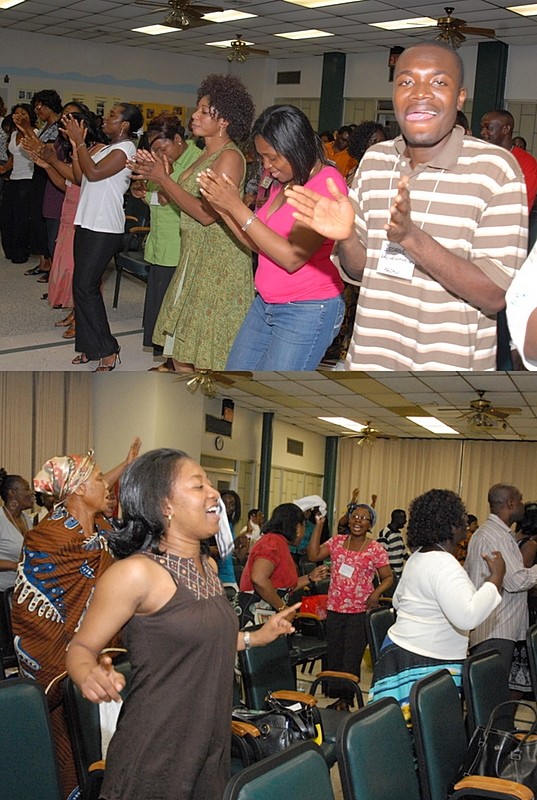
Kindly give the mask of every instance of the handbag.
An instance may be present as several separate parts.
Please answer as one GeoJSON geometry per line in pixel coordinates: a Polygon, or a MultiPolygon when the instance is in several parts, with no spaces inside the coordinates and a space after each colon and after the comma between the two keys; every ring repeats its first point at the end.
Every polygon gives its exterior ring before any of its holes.
{"type": "Polygon", "coordinates": [[[523,784],[537,794],[537,713],[530,704],[514,701],[508,701],[498,705],[491,713],[486,727],[481,726],[476,729],[471,739],[461,776],[477,775],[507,779],[523,784]],[[523,707],[531,713],[531,721],[526,729],[502,730],[493,726],[501,712],[509,712],[509,707],[515,712],[517,707],[523,707]]]}
{"type": "Polygon", "coordinates": [[[309,699],[291,700],[277,699],[270,692],[266,699],[268,710],[258,710],[238,708],[233,709],[232,719],[240,723],[247,723],[256,729],[255,735],[242,737],[241,747],[248,750],[250,763],[257,761],[284,750],[293,742],[313,740],[320,745],[322,741],[322,732],[321,719],[313,698],[309,699]]]}

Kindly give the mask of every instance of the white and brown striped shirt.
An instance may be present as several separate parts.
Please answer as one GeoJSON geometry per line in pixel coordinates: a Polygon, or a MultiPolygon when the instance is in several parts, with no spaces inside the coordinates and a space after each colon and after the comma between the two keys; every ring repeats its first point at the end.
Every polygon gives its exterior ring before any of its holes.
{"type": "Polygon", "coordinates": [[[404,154],[405,143],[402,137],[376,145],[368,150],[361,163],[349,195],[355,207],[355,222],[358,234],[367,248],[367,260],[362,280],[352,339],[347,356],[346,369],[412,370],[486,370],[495,368],[496,336],[496,315],[486,316],[477,308],[448,291],[416,263],[411,281],[380,274],[377,269],[382,247],[387,238],[384,226],[389,221],[389,210],[396,196],[398,182],[402,176],[408,175],[412,221],[450,251],[476,265],[498,286],[506,291],[525,258],[527,245],[527,204],[524,180],[517,162],[506,150],[463,134],[463,129],[456,126],[442,151],[430,163],[417,165],[413,170],[404,154]]]}

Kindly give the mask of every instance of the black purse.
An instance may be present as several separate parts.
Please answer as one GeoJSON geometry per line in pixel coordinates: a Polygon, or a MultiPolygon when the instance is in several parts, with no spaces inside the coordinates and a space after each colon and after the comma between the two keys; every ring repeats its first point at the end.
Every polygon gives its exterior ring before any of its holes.
{"type": "Polygon", "coordinates": [[[319,745],[322,740],[322,729],[320,716],[313,699],[287,700],[275,698],[270,692],[265,700],[269,708],[265,710],[258,710],[238,708],[233,709],[232,719],[239,723],[247,723],[240,739],[240,747],[244,763],[253,763],[283,750],[293,743],[299,741],[315,740],[319,745]]]}
{"type": "Polygon", "coordinates": [[[475,775],[502,778],[521,783],[528,787],[537,795],[537,714],[530,704],[509,701],[500,704],[492,711],[486,727],[481,726],[476,729],[472,737],[465,762],[460,777],[475,775]],[[526,729],[502,730],[495,728],[494,724],[501,712],[505,713],[510,707],[513,711],[522,706],[531,713],[531,721],[526,729]]]}

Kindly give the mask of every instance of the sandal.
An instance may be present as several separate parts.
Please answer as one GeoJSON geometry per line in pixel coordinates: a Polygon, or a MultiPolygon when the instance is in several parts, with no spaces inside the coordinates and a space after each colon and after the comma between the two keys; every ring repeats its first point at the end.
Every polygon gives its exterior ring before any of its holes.
{"type": "Polygon", "coordinates": [[[89,363],[91,360],[83,353],[81,353],[74,358],[71,363],[74,365],[78,365],[85,364],[89,363]]]}
{"type": "Polygon", "coordinates": [[[110,372],[114,370],[118,364],[121,364],[120,351],[120,347],[117,352],[111,356],[103,358],[113,358],[113,361],[110,363],[104,363],[104,359],[101,357],[98,367],[92,371],[96,373],[101,372],[110,372]]]}
{"type": "Polygon", "coordinates": [[[72,311],[63,319],[55,322],[54,325],[56,327],[71,327],[73,323],[74,315],[72,311]]]}
{"type": "Polygon", "coordinates": [[[152,371],[162,373],[175,373],[176,371],[174,367],[172,362],[167,361],[149,369],[148,371],[152,371]]]}
{"type": "Polygon", "coordinates": [[[47,271],[42,269],[39,265],[35,266],[35,267],[25,271],[24,274],[26,276],[36,276],[45,274],[47,271]]]}
{"type": "Polygon", "coordinates": [[[51,271],[40,271],[44,274],[42,274],[37,278],[37,282],[40,283],[48,283],[49,281],[49,272],[51,271]]]}
{"type": "Polygon", "coordinates": [[[62,335],[62,338],[69,340],[75,338],[76,334],[76,330],[75,325],[73,322],[66,330],[62,335]]]}

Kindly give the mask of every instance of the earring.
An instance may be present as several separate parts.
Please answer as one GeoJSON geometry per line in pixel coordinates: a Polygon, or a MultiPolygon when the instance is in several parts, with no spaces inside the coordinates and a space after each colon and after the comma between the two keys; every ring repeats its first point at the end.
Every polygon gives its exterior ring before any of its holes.
{"type": "Polygon", "coordinates": [[[167,524],[168,530],[171,526],[171,522],[173,517],[173,513],[172,515],[171,513],[167,515],[168,525],[167,524]]]}
{"type": "Polygon", "coordinates": [[[13,511],[17,509],[18,505],[17,501],[15,500],[11,500],[9,504],[9,508],[13,511]]]}
{"type": "Polygon", "coordinates": [[[221,140],[222,136],[222,127],[220,127],[219,132],[219,137],[221,140]]]}

